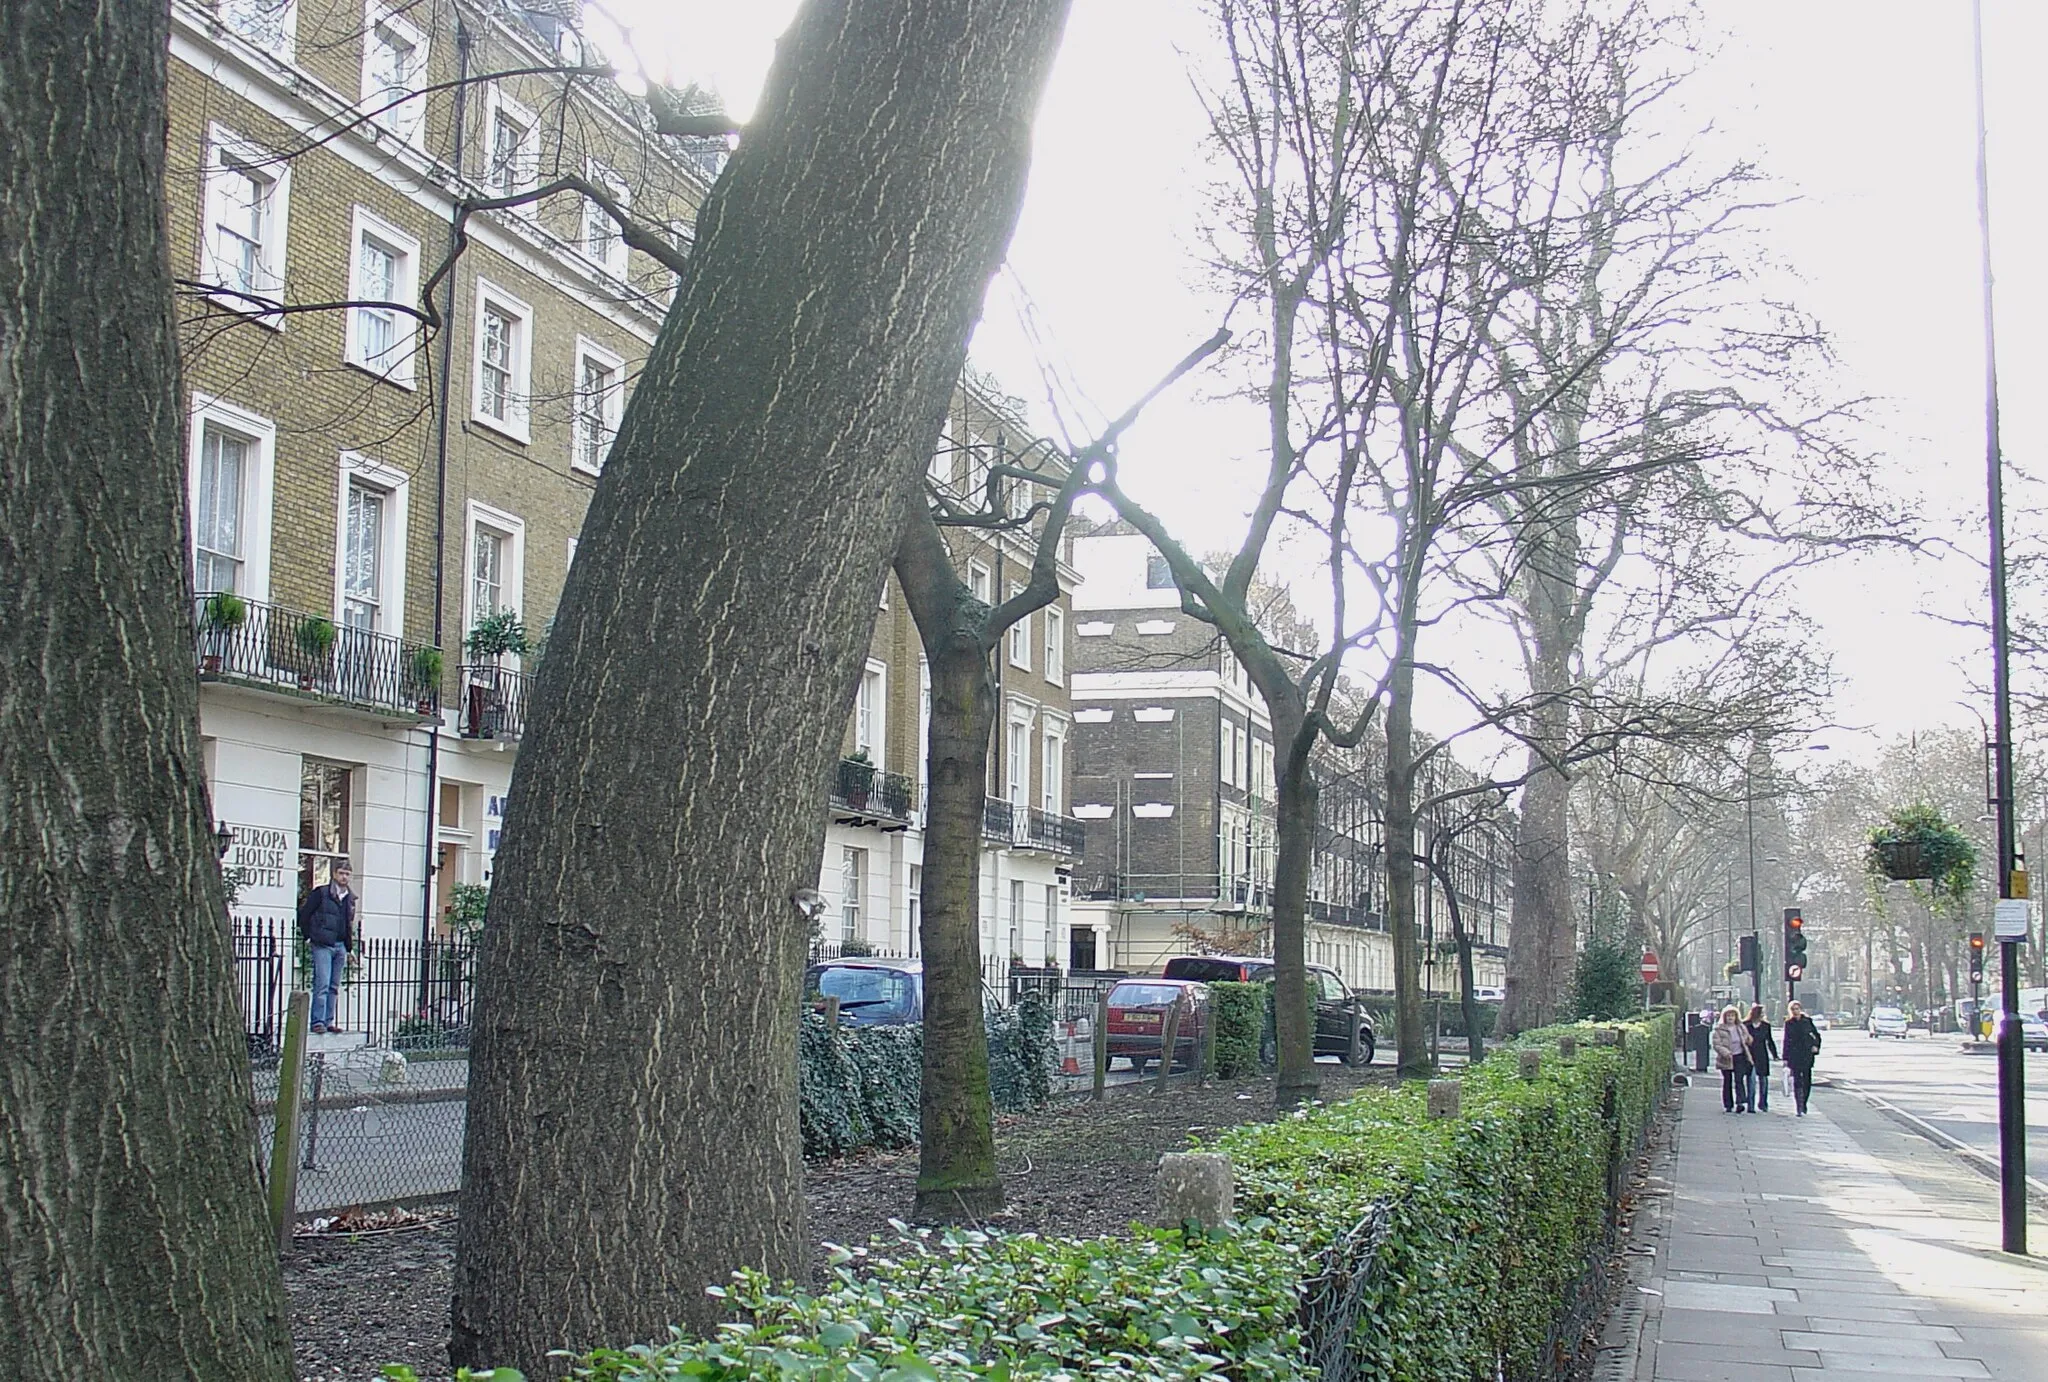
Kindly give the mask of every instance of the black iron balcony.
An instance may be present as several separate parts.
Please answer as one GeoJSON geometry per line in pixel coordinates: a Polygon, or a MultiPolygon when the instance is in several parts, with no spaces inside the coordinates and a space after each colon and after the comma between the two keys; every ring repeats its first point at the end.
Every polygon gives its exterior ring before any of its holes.
{"type": "Polygon", "coordinates": [[[462,738],[511,742],[523,737],[532,680],[530,674],[490,664],[465,664],[460,669],[459,732],[462,738]]]}
{"type": "Polygon", "coordinates": [[[1034,850],[1075,857],[1084,853],[1085,825],[1079,819],[1033,808],[1022,807],[1000,798],[985,798],[983,831],[985,839],[1008,844],[1014,848],[1034,850]]]}
{"type": "Polygon", "coordinates": [[[832,802],[841,824],[878,825],[885,831],[906,829],[916,801],[915,783],[907,775],[881,771],[865,759],[844,758],[838,764],[831,795],[832,802]]]}
{"type": "Polygon", "coordinates": [[[201,681],[232,683],[381,713],[431,718],[438,714],[442,668],[440,651],[363,629],[343,626],[325,617],[228,594],[203,594],[196,598],[196,665],[201,681]]]}

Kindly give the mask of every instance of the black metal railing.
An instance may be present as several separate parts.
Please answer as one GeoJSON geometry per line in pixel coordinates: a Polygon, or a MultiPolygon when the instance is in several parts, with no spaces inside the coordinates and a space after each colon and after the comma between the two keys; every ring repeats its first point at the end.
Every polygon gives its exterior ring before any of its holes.
{"type": "Polygon", "coordinates": [[[984,807],[983,834],[986,838],[1007,841],[1012,838],[1014,831],[1014,808],[1008,800],[985,796],[984,807]]]}
{"type": "Polygon", "coordinates": [[[844,758],[838,764],[832,791],[832,801],[836,805],[859,814],[907,822],[915,806],[915,782],[907,775],[881,771],[872,764],[858,759],[844,758]]]}
{"type": "Polygon", "coordinates": [[[983,831],[985,839],[1003,842],[1017,848],[1034,849],[1076,857],[1083,853],[1086,826],[1078,819],[1034,808],[1019,806],[1001,798],[985,797],[983,831]]]}
{"type": "Polygon", "coordinates": [[[489,664],[463,664],[460,669],[459,733],[463,738],[508,741],[523,738],[530,696],[531,674],[489,664]]]}
{"type": "MultiPolygon", "coordinates": [[[[374,937],[357,943],[336,1000],[334,1024],[367,1045],[389,1045],[401,1050],[467,1046],[477,950],[471,939],[459,936],[426,941],[374,937]]],[[[282,1042],[285,1014],[292,990],[310,985],[307,951],[291,921],[243,917],[232,922],[238,993],[252,1055],[275,1054],[282,1042]]]]}
{"type": "Polygon", "coordinates": [[[288,693],[306,694],[347,705],[383,711],[431,716],[438,713],[440,669],[438,655],[420,645],[362,629],[347,627],[321,616],[245,598],[201,594],[196,599],[196,663],[201,679],[240,683],[288,693]]]}

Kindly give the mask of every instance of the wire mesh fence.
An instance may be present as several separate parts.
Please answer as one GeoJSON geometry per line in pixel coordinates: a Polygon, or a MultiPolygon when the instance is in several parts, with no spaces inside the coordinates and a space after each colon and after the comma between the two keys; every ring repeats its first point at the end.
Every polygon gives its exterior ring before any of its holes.
{"type": "MultiPolygon", "coordinates": [[[[302,1218],[348,1209],[420,1204],[452,1197],[460,1188],[468,1074],[467,1053],[452,1051],[406,1053],[386,1048],[356,1047],[345,1050],[311,1052],[303,1068],[294,1213],[302,1218]]],[[[271,1177],[281,1062],[268,1059],[252,1066],[253,1115],[266,1184],[271,1177]]]]}

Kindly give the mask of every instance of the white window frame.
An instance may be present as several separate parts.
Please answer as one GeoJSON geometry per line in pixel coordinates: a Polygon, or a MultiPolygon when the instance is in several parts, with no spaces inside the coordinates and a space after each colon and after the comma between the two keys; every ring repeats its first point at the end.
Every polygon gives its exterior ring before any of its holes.
{"type": "Polygon", "coordinates": [[[523,444],[530,442],[531,385],[534,311],[527,303],[480,276],[476,281],[471,358],[473,407],[472,420],[523,444]],[[511,378],[504,419],[492,415],[485,407],[483,346],[485,314],[490,308],[517,323],[510,367],[511,378]]]}
{"type": "MultiPolygon", "coordinates": [[[[595,201],[584,199],[581,248],[586,258],[613,278],[623,280],[627,278],[630,265],[630,250],[623,238],[622,229],[595,201]]],[[[605,190],[623,211],[631,211],[631,188],[616,172],[596,159],[586,159],[586,181],[605,190]]]]}
{"type": "Polygon", "coordinates": [[[374,633],[395,638],[404,638],[407,552],[406,541],[409,530],[409,474],[353,451],[339,453],[337,492],[336,550],[333,611],[338,624],[345,608],[347,509],[350,488],[357,483],[382,492],[385,499],[378,598],[379,618],[374,633]]]}
{"type": "Polygon", "coordinates": [[[857,687],[853,737],[856,751],[866,750],[871,763],[877,771],[885,770],[887,730],[887,665],[880,660],[868,659],[857,687]]]}
{"type": "Polygon", "coordinates": [[[257,262],[248,293],[282,302],[286,279],[291,167],[262,146],[217,123],[209,125],[206,158],[202,169],[201,224],[198,240],[199,280],[219,289],[213,296],[217,304],[275,329],[283,329],[283,314],[265,310],[238,289],[230,290],[218,268],[222,260],[218,238],[226,176],[232,170],[269,182],[269,189],[263,198],[262,223],[256,236],[257,262]]]}
{"type": "Polygon", "coordinates": [[[968,584],[971,596],[985,604],[993,604],[992,595],[993,587],[992,576],[989,568],[979,562],[970,562],[968,566],[968,584]]]}
{"type": "Polygon", "coordinates": [[[1219,776],[1224,785],[1236,785],[1233,776],[1233,727],[1227,719],[1222,719],[1220,723],[1219,776]]]}
{"type": "Polygon", "coordinates": [[[187,570],[193,570],[196,556],[199,462],[208,425],[237,434],[251,443],[244,475],[241,518],[243,537],[242,588],[237,592],[246,599],[268,602],[271,558],[272,500],[274,494],[276,425],[270,420],[210,395],[194,392],[188,426],[188,525],[187,570]]]}
{"type": "MultiPolygon", "coordinates": [[[[1013,623],[1007,632],[1008,659],[1011,666],[1026,671],[1031,670],[1031,635],[1032,617],[1027,614],[1013,623]]],[[[1013,599],[1021,595],[1025,589],[1024,585],[1012,583],[1009,588],[1009,598],[1013,599]]]]}
{"type": "Polygon", "coordinates": [[[956,454],[952,422],[950,416],[942,422],[938,442],[928,465],[928,478],[936,485],[948,493],[952,492],[956,454]]]}
{"type": "MultiPolygon", "coordinates": [[[[932,686],[930,666],[927,658],[921,653],[919,659],[919,703],[917,764],[919,788],[927,788],[931,778],[929,757],[930,729],[932,710],[932,686]]],[[[920,791],[920,801],[926,798],[926,792],[920,791]]]]}
{"type": "MultiPolygon", "coordinates": [[[[362,274],[361,253],[364,239],[381,242],[397,256],[391,301],[410,307],[418,300],[419,240],[359,205],[353,211],[350,247],[350,299],[359,302],[370,300],[362,274]]],[[[394,320],[393,347],[389,361],[382,369],[370,359],[366,341],[366,317],[369,309],[357,307],[348,310],[345,322],[345,361],[407,391],[415,388],[415,357],[418,349],[419,323],[409,312],[391,309],[394,320]]]]}
{"type": "Polygon", "coordinates": [[[1014,808],[1027,808],[1030,803],[1032,720],[1029,712],[1012,712],[1008,722],[1009,727],[1005,754],[1006,798],[1014,808]],[[1017,750],[1021,742],[1023,751],[1020,755],[1017,750]]]}
{"type": "Polygon", "coordinates": [[[486,115],[481,143],[482,171],[480,180],[493,196],[509,196],[522,194],[538,184],[540,129],[536,113],[504,91],[502,83],[493,82],[487,90],[486,115]],[[498,164],[497,132],[500,115],[506,116],[524,129],[508,180],[498,164]]]}
{"type": "Polygon", "coordinates": [[[1064,658],[1065,618],[1063,609],[1056,603],[1046,607],[1043,611],[1044,635],[1044,678],[1051,685],[1064,685],[1064,658]]]}
{"type": "Polygon", "coordinates": [[[297,0],[217,0],[216,13],[223,26],[260,51],[281,61],[291,62],[295,55],[297,0]],[[266,26],[251,22],[256,15],[268,15],[272,21],[266,26]]]}
{"type": "MultiPolygon", "coordinates": [[[[473,499],[467,504],[464,524],[462,658],[467,661],[467,637],[479,618],[475,603],[474,561],[476,532],[480,526],[505,538],[502,578],[503,609],[525,611],[523,591],[525,547],[525,524],[518,516],[473,499]]],[[[508,658],[506,666],[517,667],[517,656],[508,658]]]]}
{"type": "Polygon", "coordinates": [[[367,0],[364,12],[360,94],[362,111],[370,128],[387,132],[411,148],[423,148],[426,98],[422,93],[429,68],[428,35],[382,0],[367,0]],[[384,28],[410,48],[412,57],[403,87],[413,95],[385,110],[384,88],[374,89],[371,62],[377,29],[384,28]]]}
{"type": "Polygon", "coordinates": [[[1064,815],[1064,749],[1066,733],[1064,724],[1048,719],[1042,726],[1041,734],[1040,797],[1042,810],[1051,815],[1064,815]]]}
{"type": "Polygon", "coordinates": [[[840,898],[841,904],[841,941],[864,939],[865,894],[869,869],[866,849],[845,845],[842,849],[840,898]]]}
{"type": "Polygon", "coordinates": [[[623,356],[580,334],[575,341],[571,385],[570,465],[575,471],[594,476],[601,472],[622,421],[626,379],[626,366],[623,356]],[[594,360],[612,371],[614,381],[601,401],[598,418],[604,431],[595,467],[585,461],[585,421],[583,386],[585,360],[594,360]]]}

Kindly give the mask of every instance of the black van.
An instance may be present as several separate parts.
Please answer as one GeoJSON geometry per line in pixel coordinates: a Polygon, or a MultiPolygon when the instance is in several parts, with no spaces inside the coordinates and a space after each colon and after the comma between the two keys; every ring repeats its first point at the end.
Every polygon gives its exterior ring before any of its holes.
{"type": "MultiPolygon", "coordinates": [[[[1307,977],[1316,1006],[1315,1054],[1350,1057],[1352,1024],[1357,1022],[1357,1065],[1370,1065],[1375,1051],[1375,1032],[1370,1018],[1358,1005],[1352,992],[1335,970],[1312,964],[1307,966],[1307,977]]],[[[1176,957],[1168,961],[1161,977],[1206,982],[1272,982],[1275,962],[1269,957],[1202,955],[1176,957]]]]}

